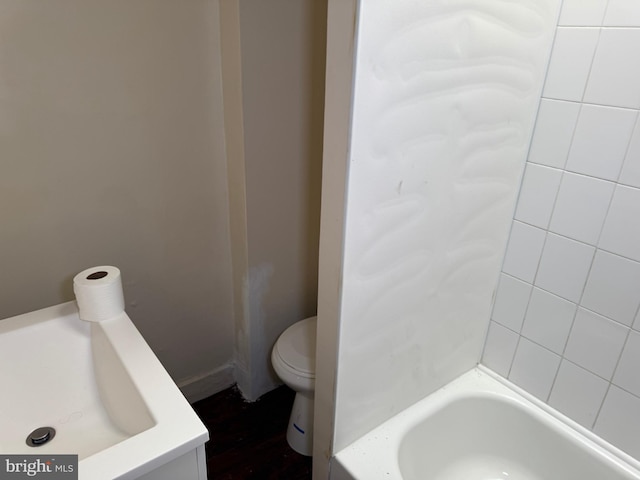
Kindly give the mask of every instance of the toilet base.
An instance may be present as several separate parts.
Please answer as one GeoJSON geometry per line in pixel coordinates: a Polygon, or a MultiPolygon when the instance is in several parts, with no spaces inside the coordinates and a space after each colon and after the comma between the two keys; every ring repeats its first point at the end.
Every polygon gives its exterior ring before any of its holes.
{"type": "Polygon", "coordinates": [[[291,448],[302,455],[308,456],[312,456],[313,444],[313,420],[314,402],[313,391],[310,394],[296,393],[287,431],[287,440],[291,448]]]}

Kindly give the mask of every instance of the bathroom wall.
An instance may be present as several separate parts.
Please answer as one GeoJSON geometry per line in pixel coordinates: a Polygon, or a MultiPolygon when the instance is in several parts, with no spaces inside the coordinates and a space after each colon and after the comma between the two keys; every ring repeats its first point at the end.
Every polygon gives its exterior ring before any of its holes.
{"type": "Polygon", "coordinates": [[[504,262],[483,357],[483,363],[631,455],[640,460],[640,328],[640,120],[640,3],[634,0],[564,0],[534,134],[504,262]]]}
{"type": "MultiPolygon", "coordinates": [[[[315,449],[326,457],[478,363],[487,329],[492,299],[544,79],[560,3],[555,0],[459,2],[369,1],[358,3],[353,104],[351,109],[350,140],[347,149],[325,156],[323,175],[338,187],[346,184],[346,207],[324,195],[321,251],[330,255],[321,258],[320,319],[332,325],[319,327],[319,351],[332,355],[331,336],[337,345],[337,374],[319,367],[316,384],[335,384],[335,417],[322,401],[315,418],[333,423],[333,438],[327,441],[324,427],[315,449]],[[336,254],[336,243],[342,228],[341,218],[344,222],[343,258],[336,254]],[[327,257],[335,264],[323,267],[327,257]]],[[[336,104],[340,85],[327,89],[327,105],[336,104]]],[[[350,70],[343,57],[329,50],[329,59],[341,58],[342,69],[350,70]]],[[[340,145],[341,133],[330,129],[340,145]]],[[[351,49],[349,43],[334,48],[351,49]]],[[[340,123],[344,112],[337,107],[340,123]]]]}
{"type": "Polygon", "coordinates": [[[93,265],[114,264],[122,269],[128,313],[175,380],[187,389],[193,380],[204,380],[209,390],[232,383],[233,337],[232,291],[226,171],[223,128],[218,2],[214,0],[182,2],[163,1],[3,0],[0,27],[0,240],[0,319],[73,299],[71,280],[76,273],[93,265]]]}
{"type": "Polygon", "coordinates": [[[226,114],[231,198],[233,243],[236,310],[236,380],[245,397],[252,400],[281,383],[273,371],[270,360],[271,348],[282,331],[295,322],[316,313],[324,90],[324,70],[326,35],[326,0],[241,0],[223,2],[223,47],[224,75],[236,75],[225,80],[225,111],[229,100],[237,103],[240,112],[226,114]]]}

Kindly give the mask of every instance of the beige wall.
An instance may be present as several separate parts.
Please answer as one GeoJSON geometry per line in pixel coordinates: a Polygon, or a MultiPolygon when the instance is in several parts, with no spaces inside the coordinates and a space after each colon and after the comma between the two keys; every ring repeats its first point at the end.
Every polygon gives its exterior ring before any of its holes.
{"type": "Polygon", "coordinates": [[[244,163],[246,174],[246,197],[248,269],[244,273],[245,316],[239,346],[239,356],[245,359],[236,373],[239,384],[247,398],[256,398],[279,383],[271,368],[270,351],[279,334],[288,326],[298,320],[316,313],[319,222],[322,152],[322,132],[324,93],[324,71],[326,32],[326,0],[240,0],[239,5],[239,24],[241,51],[244,145],[244,163]]]}
{"type": "Polygon", "coordinates": [[[128,313],[174,378],[180,383],[216,373],[226,375],[233,355],[232,290],[219,50],[218,1],[97,0],[3,0],[0,22],[0,319],[73,299],[71,280],[75,273],[94,264],[114,264],[122,269],[128,313]]]}

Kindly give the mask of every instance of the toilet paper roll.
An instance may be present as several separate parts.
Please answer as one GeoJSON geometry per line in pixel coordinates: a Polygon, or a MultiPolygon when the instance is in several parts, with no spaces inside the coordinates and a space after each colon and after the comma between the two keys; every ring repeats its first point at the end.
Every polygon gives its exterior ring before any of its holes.
{"type": "Polygon", "coordinates": [[[112,266],[99,266],[82,271],[74,277],[73,285],[79,312],[80,319],[92,322],[98,322],[106,320],[122,313],[125,307],[120,270],[112,266]]]}

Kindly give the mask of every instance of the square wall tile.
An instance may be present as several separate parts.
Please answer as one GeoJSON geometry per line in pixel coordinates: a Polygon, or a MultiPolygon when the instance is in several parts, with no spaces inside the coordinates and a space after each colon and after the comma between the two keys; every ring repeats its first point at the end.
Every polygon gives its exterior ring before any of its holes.
{"type": "Polygon", "coordinates": [[[619,182],[628,185],[640,188],[640,120],[637,120],[629,147],[626,154],[622,170],[619,178],[619,182]]]}
{"type": "Polygon", "coordinates": [[[603,28],[601,32],[584,96],[584,102],[631,108],[640,108],[640,55],[636,52],[640,51],[640,29],[634,28],[603,28]]]}
{"type": "Polygon", "coordinates": [[[495,321],[506,327],[516,332],[520,331],[529,300],[532,288],[530,284],[504,274],[501,274],[491,317],[495,321]]]}
{"type": "Polygon", "coordinates": [[[542,98],[540,105],[528,158],[529,162],[560,168],[565,166],[578,117],[580,109],[580,103],[546,99],[542,98]]]}
{"type": "Polygon", "coordinates": [[[550,220],[555,200],[562,176],[562,170],[556,169],[530,163],[527,164],[521,187],[515,214],[515,219],[546,229],[550,220]]]}
{"type": "Polygon", "coordinates": [[[609,0],[607,9],[603,24],[605,26],[640,26],[640,2],[637,0],[609,0]]]}
{"type": "Polygon", "coordinates": [[[636,315],[636,317],[632,328],[637,331],[640,331],[640,310],[636,315]]]}
{"type": "Polygon", "coordinates": [[[486,366],[505,378],[508,376],[511,365],[517,346],[519,335],[508,329],[492,321],[490,324],[486,339],[482,362],[486,366]]]}
{"type": "Polygon", "coordinates": [[[618,185],[615,191],[599,243],[599,247],[608,251],[640,261],[640,189],[618,185]]]}
{"type": "Polygon", "coordinates": [[[554,232],[589,244],[596,245],[603,226],[606,215],[615,187],[615,183],[607,181],[567,172],[563,176],[549,229],[554,232]]]}
{"type": "Polygon", "coordinates": [[[579,307],[564,354],[565,358],[592,372],[608,380],[611,380],[629,330],[625,327],[611,320],[579,307]]]}
{"type": "Polygon", "coordinates": [[[543,97],[564,100],[581,101],[582,99],[599,36],[600,28],[584,28],[558,27],[554,43],[543,92],[543,97]]]}
{"type": "Polygon", "coordinates": [[[535,342],[559,354],[563,352],[576,311],[577,305],[540,289],[534,288],[527,311],[522,331],[522,335],[535,342]]]}
{"type": "Polygon", "coordinates": [[[563,413],[586,428],[591,429],[607,392],[609,383],[601,378],[566,360],[563,360],[554,383],[549,400],[549,405],[563,413]]]}
{"type": "Polygon", "coordinates": [[[544,230],[524,224],[520,222],[514,221],[506,251],[503,267],[503,272],[521,279],[530,283],[532,283],[535,276],[545,239],[546,234],[544,230]]]}
{"type": "Polygon", "coordinates": [[[559,21],[559,25],[564,26],[601,26],[607,5],[607,0],[564,0],[561,11],[559,21]]]}
{"type": "Polygon", "coordinates": [[[640,436],[638,433],[638,425],[640,425],[640,398],[622,390],[616,386],[612,385],[609,390],[606,397],[601,411],[594,427],[594,433],[595,433],[635,458],[640,458],[640,436]]]}
{"type": "Polygon", "coordinates": [[[538,273],[535,280],[535,285],[554,294],[576,303],[579,301],[585,284],[595,249],[591,246],[549,233],[544,247],[538,273]]]}
{"type": "Polygon", "coordinates": [[[628,337],[619,363],[616,370],[613,380],[614,384],[640,397],[640,332],[631,331],[628,337]]]}
{"type": "Polygon", "coordinates": [[[509,376],[509,380],[527,391],[543,401],[547,399],[549,394],[560,363],[560,356],[530,341],[525,338],[521,337],[515,355],[509,376]]]}
{"type": "Polygon", "coordinates": [[[640,263],[598,249],[596,253],[581,302],[582,306],[631,327],[640,303],[640,263]]]}
{"type": "Polygon", "coordinates": [[[617,181],[620,172],[636,121],[637,112],[632,110],[594,105],[582,105],[566,166],[567,170],[608,180],[617,181]]]}

